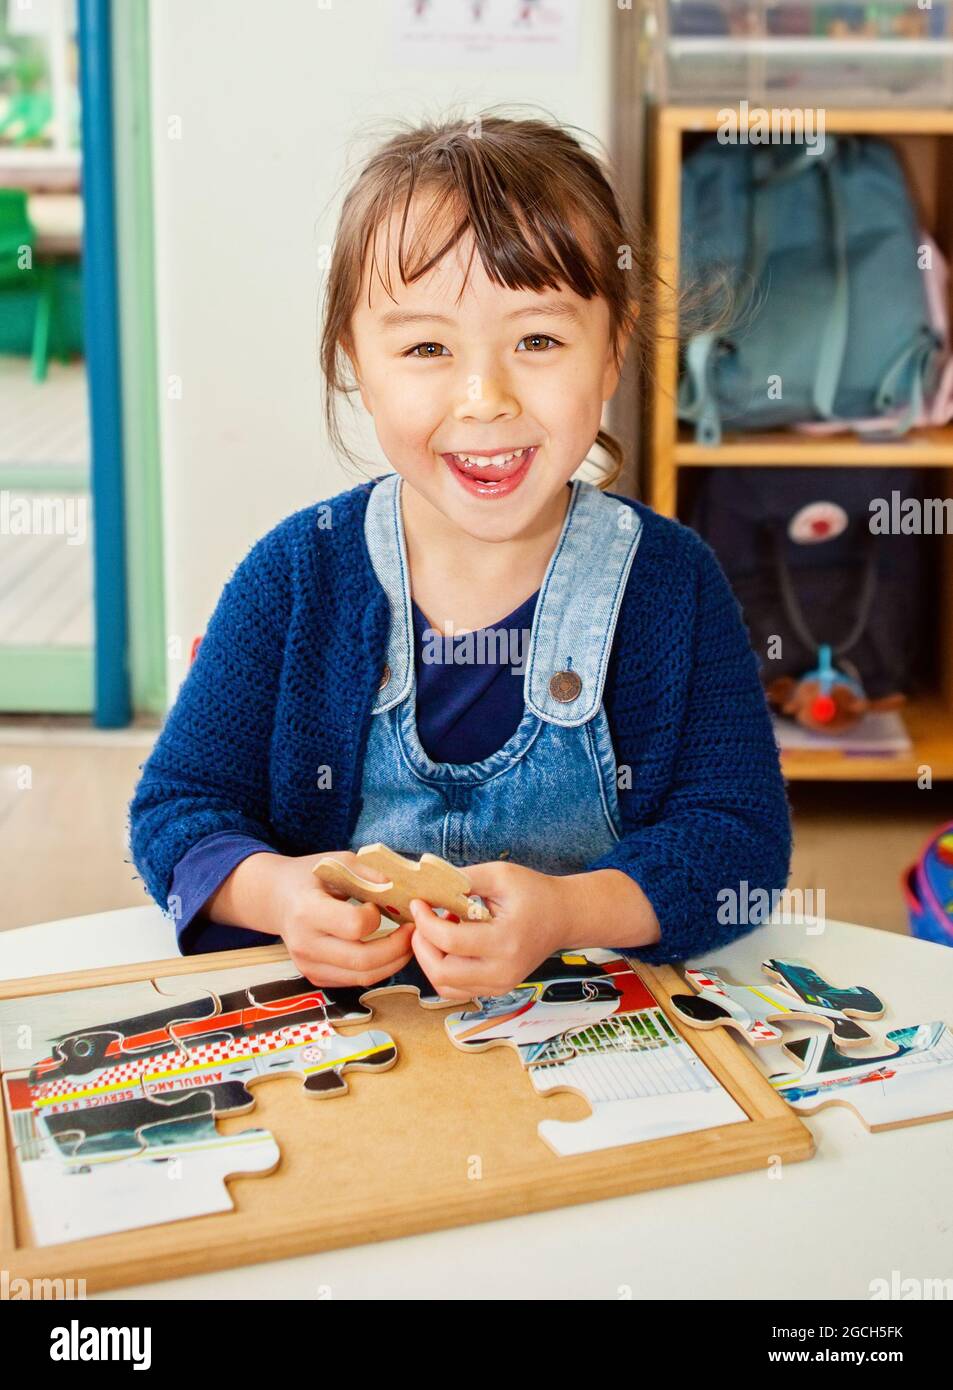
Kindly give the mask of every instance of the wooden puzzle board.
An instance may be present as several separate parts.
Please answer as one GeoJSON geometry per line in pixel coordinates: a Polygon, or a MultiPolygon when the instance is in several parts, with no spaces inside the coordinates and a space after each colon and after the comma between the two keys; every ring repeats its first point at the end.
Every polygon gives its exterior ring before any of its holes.
{"type": "MultiPolygon", "coordinates": [[[[575,1094],[537,1095],[517,1054],[508,1047],[469,1055],[454,1047],[444,1031],[444,1009],[423,1009],[411,993],[372,996],[373,1026],[392,1034],[400,1053],[396,1067],[382,1075],[348,1072],[349,1095],[317,1103],[303,1095],[298,1077],[278,1077],[254,1086],[255,1110],[218,1121],[222,1133],[259,1125],[272,1131],[282,1152],[279,1168],[269,1175],[228,1179],[236,1210],[58,1245],[33,1246],[6,1115],[0,1155],[0,1263],[13,1278],[84,1278],[90,1292],[489,1220],[764,1167],[775,1155],[789,1162],[809,1158],[815,1149],[809,1129],[779,1097],[740,1046],[722,1033],[682,1028],[671,1010],[668,995],[684,986],[673,968],[633,965],[679,1031],[749,1117],[747,1122],[570,1157],[556,1156],[539,1137],[536,1126],[544,1118],[579,1120],[590,1113],[586,1100],[575,1094]]],[[[0,1000],[288,959],[280,945],[1,983],[0,1000]]],[[[336,1025],[341,1033],[359,1032],[358,1026],[336,1025]]]]}

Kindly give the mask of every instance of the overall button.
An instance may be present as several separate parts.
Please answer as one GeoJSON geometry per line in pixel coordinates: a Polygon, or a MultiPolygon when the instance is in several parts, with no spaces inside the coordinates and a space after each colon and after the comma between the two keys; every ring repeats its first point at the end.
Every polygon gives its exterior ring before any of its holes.
{"type": "Polygon", "coordinates": [[[562,703],[567,703],[576,699],[582,690],[582,681],[578,674],[571,670],[563,670],[555,673],[551,678],[549,684],[549,689],[554,699],[562,703]]]}
{"type": "Polygon", "coordinates": [[[389,665],[385,662],[379,683],[379,690],[383,690],[385,686],[389,683],[392,674],[389,665]]]}

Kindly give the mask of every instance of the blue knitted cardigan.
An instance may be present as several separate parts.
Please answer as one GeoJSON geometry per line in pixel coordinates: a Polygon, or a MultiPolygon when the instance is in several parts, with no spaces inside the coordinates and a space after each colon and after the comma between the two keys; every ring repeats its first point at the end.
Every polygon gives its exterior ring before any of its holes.
{"type": "MultiPolygon", "coordinates": [[[[129,840],[133,861],[151,895],[165,910],[175,865],[201,838],[223,829],[248,833],[290,856],[347,849],[360,812],[363,760],[389,632],[389,603],[372,569],[362,526],[372,483],[365,483],[286,517],[250,549],[224,587],[197,654],[147,761],[129,807],[129,840]]],[[[637,502],[608,494],[637,511],[644,527],[620,610],[603,697],[621,778],[619,795],[624,837],[587,869],[616,868],[634,877],[651,901],[661,926],[660,943],[631,952],[651,964],[679,960],[720,946],[758,925],[757,913],[738,923],[724,907],[726,891],[749,903],[785,887],[791,846],[788,806],[767,707],[738,604],[712,551],[693,531],[637,502]]]]}

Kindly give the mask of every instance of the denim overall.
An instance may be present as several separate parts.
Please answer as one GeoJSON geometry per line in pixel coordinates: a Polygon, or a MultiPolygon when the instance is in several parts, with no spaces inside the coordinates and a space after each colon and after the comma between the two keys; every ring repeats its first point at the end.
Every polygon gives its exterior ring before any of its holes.
{"type": "Polygon", "coordinates": [[[402,477],[393,473],[374,484],[365,515],[365,538],[374,571],[390,602],[391,625],[381,686],[373,708],[361,786],[362,803],[350,849],[379,841],[403,853],[431,852],[459,866],[503,858],[551,874],[577,873],[612,848],[622,834],[616,787],[616,764],[602,694],[616,621],[642,527],[637,514],[587,482],[574,479],[564,525],[539,592],[525,664],[523,717],[503,747],[482,761],[466,764],[432,762],[418,740],[411,598],[401,506],[402,477]]]}

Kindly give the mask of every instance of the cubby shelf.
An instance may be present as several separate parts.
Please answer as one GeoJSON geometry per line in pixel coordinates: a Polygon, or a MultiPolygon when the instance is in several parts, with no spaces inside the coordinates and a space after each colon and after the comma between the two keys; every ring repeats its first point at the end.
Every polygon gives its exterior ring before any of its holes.
{"type": "Polygon", "coordinates": [[[694,442],[689,434],[680,432],[675,445],[675,460],[678,466],[711,466],[715,464],[738,466],[913,466],[953,468],[953,426],[917,429],[895,439],[875,442],[866,442],[852,435],[809,435],[793,431],[758,434],[726,434],[717,450],[694,442]]]}
{"type": "MultiPolygon", "coordinates": [[[[649,501],[662,514],[678,516],[683,483],[696,469],[726,466],[738,467],[913,466],[936,470],[936,496],[953,494],[953,426],[922,428],[894,440],[870,442],[849,434],[821,436],[789,431],[726,434],[718,448],[698,444],[677,421],[675,407],[678,379],[677,299],[672,287],[660,291],[647,438],[649,501]]],[[[953,537],[944,537],[940,577],[937,690],[912,698],[903,715],[914,746],[910,755],[887,757],[850,756],[838,750],[784,753],[784,772],[789,779],[918,781],[927,768],[933,780],[953,779],[953,537]]],[[[921,223],[932,234],[948,259],[953,263],[953,109],[896,110],[845,108],[824,110],[825,132],[875,135],[894,144],[907,174],[921,223]]],[[[678,286],[681,168],[686,152],[702,137],[717,130],[730,103],[702,107],[681,105],[655,107],[651,117],[653,223],[663,280],[670,287],[678,286]]]]}
{"type": "Polygon", "coordinates": [[[877,757],[848,755],[838,752],[798,750],[785,752],[783,760],[785,776],[790,780],[834,779],[847,781],[884,780],[918,783],[927,768],[932,782],[953,779],[953,717],[947,704],[938,696],[912,699],[903,709],[903,717],[913,744],[912,751],[906,755],[877,757]]]}

